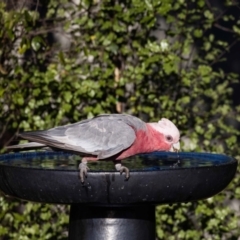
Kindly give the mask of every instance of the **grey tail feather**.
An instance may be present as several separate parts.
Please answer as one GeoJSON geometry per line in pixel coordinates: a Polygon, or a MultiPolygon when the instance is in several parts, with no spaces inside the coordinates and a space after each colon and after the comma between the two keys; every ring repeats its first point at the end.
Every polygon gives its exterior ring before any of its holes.
{"type": "Polygon", "coordinates": [[[18,137],[25,139],[28,137],[37,136],[47,135],[46,134],[47,131],[43,130],[38,130],[40,131],[29,131],[18,133],[18,137]]]}
{"type": "Polygon", "coordinates": [[[30,142],[28,143],[20,144],[18,145],[6,146],[7,149],[16,149],[31,148],[42,148],[46,146],[45,144],[34,142],[30,142]]]}
{"type": "Polygon", "coordinates": [[[59,142],[58,141],[53,139],[49,134],[48,136],[48,132],[44,130],[40,130],[42,131],[35,131],[23,132],[19,134],[18,133],[18,137],[34,142],[37,142],[45,145],[56,146],[53,144],[59,144],[59,142]]]}

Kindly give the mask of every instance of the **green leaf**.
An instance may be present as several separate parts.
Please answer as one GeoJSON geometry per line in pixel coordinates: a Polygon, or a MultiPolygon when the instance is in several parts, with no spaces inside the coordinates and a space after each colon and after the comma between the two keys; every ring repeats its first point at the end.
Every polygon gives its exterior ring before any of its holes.
{"type": "Polygon", "coordinates": [[[38,37],[34,37],[31,42],[31,45],[34,51],[38,51],[40,49],[42,40],[41,38],[37,36],[38,37]]]}

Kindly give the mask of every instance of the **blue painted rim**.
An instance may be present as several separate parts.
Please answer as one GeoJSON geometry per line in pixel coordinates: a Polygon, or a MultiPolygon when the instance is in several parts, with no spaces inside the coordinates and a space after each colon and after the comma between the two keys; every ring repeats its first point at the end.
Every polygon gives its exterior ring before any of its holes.
{"type": "MultiPolygon", "coordinates": [[[[159,158],[159,160],[164,159],[178,159],[180,160],[185,158],[192,159],[197,159],[202,161],[206,160],[210,161],[215,165],[219,165],[231,163],[236,161],[234,158],[223,154],[208,153],[190,152],[181,152],[177,153],[169,152],[152,152],[154,153],[147,154],[143,154],[135,155],[145,159],[152,158],[157,159],[155,158],[159,158]]],[[[3,161],[8,161],[20,159],[22,160],[27,159],[33,159],[37,157],[65,157],[63,156],[69,157],[74,155],[75,154],[65,152],[43,151],[37,151],[33,152],[23,152],[15,153],[1,154],[0,157],[0,162],[3,161]]],[[[2,165],[7,165],[9,164],[0,163],[2,165]]],[[[131,159],[131,156],[130,158],[127,159],[131,159]]]]}

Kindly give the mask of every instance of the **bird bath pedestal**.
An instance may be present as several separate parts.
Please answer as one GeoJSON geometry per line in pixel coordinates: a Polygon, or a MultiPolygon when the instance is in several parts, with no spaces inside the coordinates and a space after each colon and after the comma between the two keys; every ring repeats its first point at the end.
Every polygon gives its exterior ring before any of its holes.
{"type": "Polygon", "coordinates": [[[213,196],[225,188],[234,177],[237,166],[237,161],[225,155],[202,153],[176,153],[158,152],[146,155],[136,156],[123,161],[124,165],[130,169],[130,178],[127,182],[124,176],[113,170],[114,166],[112,162],[103,161],[89,163],[89,173],[84,184],[80,183],[78,168],[80,160],[78,156],[60,152],[31,152],[27,153],[4,154],[0,156],[0,190],[9,195],[18,198],[36,202],[60,204],[70,204],[69,239],[74,240],[154,240],[155,236],[155,206],[159,204],[169,204],[179,202],[195,201],[213,196]]]}

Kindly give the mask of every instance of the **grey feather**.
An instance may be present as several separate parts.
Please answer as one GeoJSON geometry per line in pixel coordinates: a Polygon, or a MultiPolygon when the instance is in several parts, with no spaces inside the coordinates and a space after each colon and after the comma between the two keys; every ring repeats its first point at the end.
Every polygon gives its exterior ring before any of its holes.
{"type": "Polygon", "coordinates": [[[21,144],[9,146],[5,147],[8,149],[18,149],[33,148],[39,148],[46,147],[46,145],[41,143],[34,142],[31,142],[27,143],[21,144]]]}
{"type": "Polygon", "coordinates": [[[20,134],[20,137],[32,141],[48,146],[61,149],[75,152],[81,154],[96,155],[100,159],[104,159],[113,156],[130,147],[136,139],[136,131],[141,130],[146,131],[146,124],[139,119],[130,115],[122,114],[104,114],[91,119],[84,120],[77,123],[54,128],[44,131],[25,132],[20,134]]]}

